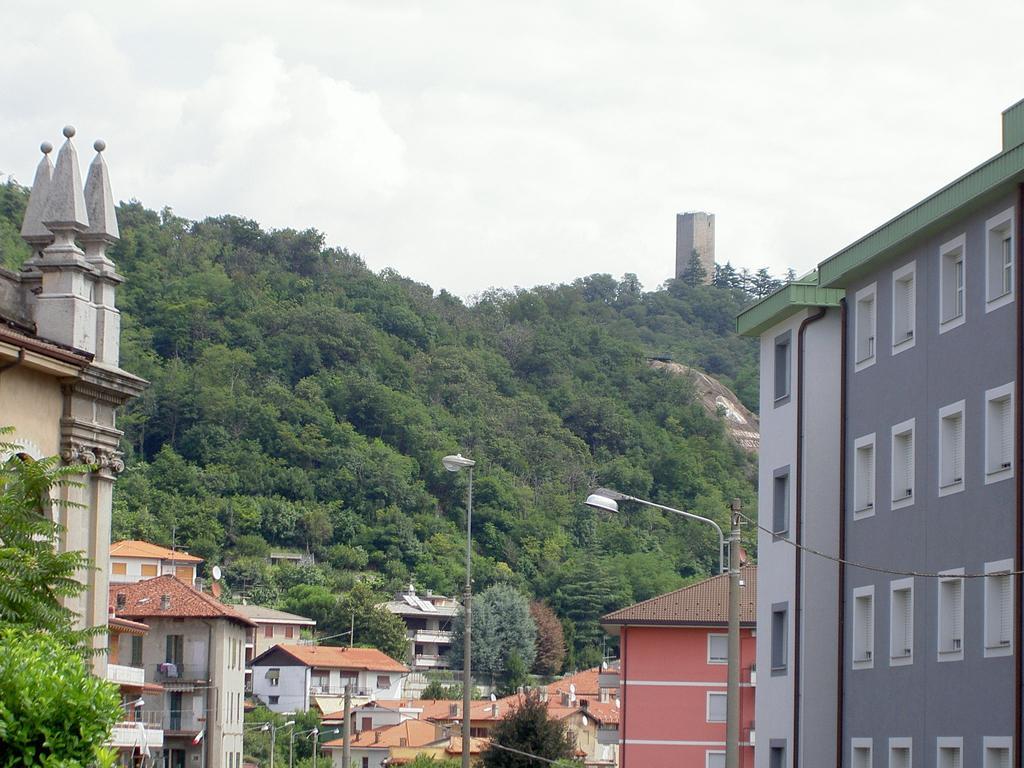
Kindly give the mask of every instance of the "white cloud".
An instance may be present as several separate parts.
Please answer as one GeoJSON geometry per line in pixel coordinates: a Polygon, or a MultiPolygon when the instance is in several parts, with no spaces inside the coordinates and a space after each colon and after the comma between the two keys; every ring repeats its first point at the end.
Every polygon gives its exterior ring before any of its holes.
{"type": "Polygon", "coordinates": [[[85,136],[104,135],[116,193],[193,217],[231,212],[256,218],[268,226],[319,227],[331,242],[358,250],[373,268],[393,267],[417,279],[467,295],[491,286],[534,285],[596,272],[637,272],[649,288],[671,274],[675,211],[701,209],[717,213],[719,258],[741,266],[806,269],[998,150],[1000,110],[1024,95],[1014,32],[1024,20],[1024,7],[982,2],[969,6],[947,2],[698,3],[528,0],[513,3],[311,0],[277,3],[183,0],[173,5],[143,6],[123,0],[70,14],[44,15],[43,7],[25,0],[6,31],[7,61],[26,63],[0,72],[6,108],[0,118],[0,169],[30,179],[38,140],[56,137],[63,122],[74,121],[85,136]]]}

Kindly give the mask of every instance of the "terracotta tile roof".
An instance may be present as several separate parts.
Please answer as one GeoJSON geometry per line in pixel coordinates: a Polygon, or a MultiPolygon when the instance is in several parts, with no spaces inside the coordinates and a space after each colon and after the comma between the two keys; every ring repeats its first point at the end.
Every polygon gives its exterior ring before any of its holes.
{"type": "Polygon", "coordinates": [[[109,586],[109,604],[118,616],[135,620],[165,617],[176,618],[224,618],[248,626],[257,626],[252,621],[211,596],[201,592],[170,574],[133,583],[115,584],[109,586]],[[118,595],[124,595],[124,608],[117,609],[118,595]],[[163,596],[169,596],[169,607],[163,608],[163,596]]]}
{"type": "MultiPolygon", "coordinates": [[[[485,738],[471,737],[470,742],[470,754],[478,754],[487,749],[490,743],[489,739],[485,738]]],[[[445,748],[446,754],[461,755],[463,751],[462,745],[463,741],[461,737],[452,737],[445,748]]]]}
{"type": "Polygon", "coordinates": [[[607,725],[618,724],[620,709],[613,701],[604,702],[588,700],[588,704],[586,708],[577,708],[589,716],[593,717],[601,723],[607,725]]]}
{"type": "Polygon", "coordinates": [[[144,541],[134,540],[121,540],[110,545],[110,557],[131,557],[152,559],[169,560],[185,563],[203,563],[203,559],[182,551],[176,551],[144,541]]]}
{"type": "MultiPolygon", "coordinates": [[[[619,625],[684,625],[699,626],[728,624],[728,574],[721,574],[689,586],[621,609],[605,615],[601,620],[602,624],[619,625]]],[[[757,566],[747,566],[740,569],[741,578],[744,582],[740,598],[740,619],[742,624],[754,626],[756,622],[756,600],[757,566]]]]}
{"type": "Polygon", "coordinates": [[[600,671],[598,667],[594,667],[565,676],[545,686],[551,697],[563,692],[569,692],[569,686],[574,684],[576,696],[597,696],[599,692],[598,678],[600,671]]]}
{"type": "Polygon", "coordinates": [[[108,630],[117,633],[125,633],[139,635],[143,635],[148,632],[149,626],[145,624],[114,616],[109,616],[108,621],[108,630]]]}
{"type": "MultiPolygon", "coordinates": [[[[419,747],[443,740],[436,726],[423,720],[409,719],[397,724],[360,732],[350,743],[352,748],[371,749],[385,749],[402,746],[419,747]]],[[[323,747],[331,749],[335,749],[343,747],[343,739],[336,739],[331,741],[324,742],[323,747]]]]}
{"type": "Polygon", "coordinates": [[[253,660],[254,664],[264,656],[277,651],[286,653],[305,665],[312,667],[349,670],[363,670],[397,672],[409,672],[406,666],[374,648],[341,647],[286,644],[278,644],[253,660]]]}

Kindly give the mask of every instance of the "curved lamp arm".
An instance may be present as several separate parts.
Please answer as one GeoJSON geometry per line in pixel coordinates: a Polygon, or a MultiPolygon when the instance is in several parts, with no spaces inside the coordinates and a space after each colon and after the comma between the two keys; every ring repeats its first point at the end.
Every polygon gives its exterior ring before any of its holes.
{"type": "Polygon", "coordinates": [[[720,573],[725,573],[727,569],[725,562],[725,537],[722,529],[714,520],[689,512],[628,495],[609,489],[601,488],[589,496],[585,503],[590,506],[607,511],[618,512],[617,501],[629,501],[677,514],[681,516],[703,522],[711,525],[715,528],[719,542],[720,573]]]}

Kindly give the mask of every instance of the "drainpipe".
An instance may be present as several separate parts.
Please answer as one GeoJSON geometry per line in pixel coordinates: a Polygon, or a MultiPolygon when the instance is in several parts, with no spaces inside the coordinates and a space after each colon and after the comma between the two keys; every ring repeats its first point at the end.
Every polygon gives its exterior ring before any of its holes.
{"type": "MultiPolygon", "coordinates": [[[[847,508],[846,496],[847,424],[847,390],[848,316],[847,300],[843,297],[840,301],[841,334],[840,367],[840,448],[839,471],[839,559],[845,559],[846,512],[847,508]]],[[[845,645],[845,568],[844,563],[838,563],[838,570],[837,668],[836,754],[835,759],[835,766],[842,766],[843,748],[844,653],[845,645]]]]}
{"type": "Polygon", "coordinates": [[[1024,184],[1019,184],[1016,210],[1015,267],[1016,343],[1015,347],[1016,367],[1014,392],[1015,450],[1014,464],[1015,468],[1015,536],[1016,548],[1014,564],[1014,588],[1015,592],[1014,609],[1014,732],[1013,753],[1014,759],[1019,765],[1022,746],[1022,666],[1022,639],[1021,622],[1024,615],[1024,593],[1022,576],[1019,572],[1024,562],[1024,474],[1022,467],[1024,456],[1024,411],[1021,406],[1024,389],[1024,297],[1024,222],[1024,184]]]}
{"type": "Polygon", "coordinates": [[[22,364],[25,358],[25,348],[19,348],[17,359],[9,363],[0,366],[0,373],[22,364]]]}
{"type": "Polygon", "coordinates": [[[804,318],[798,329],[797,354],[796,447],[795,496],[794,528],[795,534],[794,606],[793,723],[792,745],[793,765],[797,766],[801,763],[799,748],[800,739],[801,673],[802,591],[802,569],[803,557],[801,548],[803,543],[802,528],[804,454],[803,441],[804,405],[804,372],[805,368],[804,349],[805,330],[809,325],[822,319],[826,313],[826,307],[819,307],[817,312],[804,318]]]}

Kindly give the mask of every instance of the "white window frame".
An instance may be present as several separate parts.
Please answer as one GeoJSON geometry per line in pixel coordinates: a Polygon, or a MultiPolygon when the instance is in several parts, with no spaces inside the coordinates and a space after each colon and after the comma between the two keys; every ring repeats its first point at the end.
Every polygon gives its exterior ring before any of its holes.
{"type": "Polygon", "coordinates": [[[867,749],[868,753],[868,765],[873,766],[873,742],[872,738],[857,737],[850,740],[850,763],[852,767],[856,768],[857,764],[855,757],[859,749],[867,749]]]}
{"type": "Polygon", "coordinates": [[[985,394],[985,445],[984,449],[985,473],[985,483],[989,484],[1012,478],[1014,470],[1015,407],[1014,396],[1015,383],[1011,382],[1002,386],[987,390],[985,394]],[[1008,466],[1003,466],[1001,461],[1000,466],[994,466],[996,450],[996,441],[1004,442],[1005,438],[1001,433],[997,435],[994,431],[997,427],[993,419],[993,405],[1007,401],[1009,408],[1009,447],[1008,466]]]}
{"type": "Polygon", "coordinates": [[[851,645],[852,669],[857,670],[870,669],[874,667],[875,629],[875,585],[866,585],[852,590],[852,604],[853,608],[852,623],[852,640],[851,645]],[[870,631],[866,633],[858,620],[859,612],[859,602],[866,598],[870,600],[870,631]],[[868,635],[867,647],[859,647],[858,639],[862,632],[868,635]]]}
{"type": "Polygon", "coordinates": [[[961,492],[966,488],[966,456],[965,451],[966,437],[966,414],[965,401],[961,400],[939,409],[938,415],[939,419],[938,430],[939,449],[938,478],[938,496],[945,496],[961,492]],[[960,417],[960,428],[959,445],[947,449],[945,445],[944,420],[958,413],[960,417]],[[952,477],[948,483],[943,483],[948,450],[958,450],[961,464],[959,481],[954,482],[952,477]]]}
{"type": "Polygon", "coordinates": [[[855,440],[853,453],[854,461],[853,473],[854,481],[854,501],[853,519],[858,520],[873,516],[877,506],[877,446],[874,432],[860,437],[855,440]],[[870,447],[871,451],[870,472],[870,478],[867,482],[861,475],[861,451],[870,447]]]}
{"type": "Polygon", "coordinates": [[[943,244],[939,250],[939,334],[945,333],[963,324],[966,319],[967,287],[966,282],[966,236],[963,234],[943,244]],[[947,265],[952,265],[958,257],[961,264],[961,311],[959,315],[953,315],[949,304],[956,301],[955,295],[946,295],[950,291],[956,291],[946,283],[954,276],[946,273],[953,271],[947,265]]]}
{"type": "MultiPolygon", "coordinates": [[[[711,705],[712,697],[721,697],[724,701],[727,697],[727,693],[722,691],[706,691],[706,723],[722,723],[726,722],[726,718],[719,720],[711,720],[711,705]]],[[[722,707],[727,707],[727,702],[722,707]]]]}
{"type": "Polygon", "coordinates": [[[960,768],[964,767],[963,756],[963,741],[962,737],[936,737],[936,760],[935,764],[937,768],[943,768],[941,761],[942,749],[955,749],[959,751],[959,764],[960,768]]]}
{"type": "Polygon", "coordinates": [[[1002,764],[994,764],[989,761],[988,749],[1003,749],[1007,750],[1009,757],[1007,765],[1013,766],[1013,752],[1012,737],[1006,736],[1002,737],[994,736],[983,736],[982,753],[982,768],[1002,768],[1002,764]]]}
{"type": "Polygon", "coordinates": [[[913,505],[915,500],[916,490],[915,476],[916,454],[916,438],[915,419],[912,418],[891,427],[891,506],[894,510],[913,505]],[[897,471],[897,458],[902,449],[900,441],[909,434],[910,449],[909,466],[905,473],[897,471]]]}
{"type": "Polygon", "coordinates": [[[985,311],[990,312],[1014,301],[1015,293],[1016,246],[1015,211],[1012,207],[987,220],[985,226],[986,278],[986,302],[985,311]],[[1004,272],[1005,268],[1002,245],[1002,234],[1009,232],[1010,250],[1010,283],[1009,290],[1004,292],[1004,272]],[[998,242],[998,248],[994,247],[994,241],[998,242]]]}
{"type": "Polygon", "coordinates": [[[878,316],[877,283],[871,283],[855,293],[855,328],[854,351],[855,371],[861,371],[875,364],[878,351],[878,316]],[[861,305],[869,299],[871,303],[871,308],[870,318],[866,317],[861,305]]]}
{"type": "Polygon", "coordinates": [[[1013,652],[1014,596],[1014,578],[1011,574],[1014,566],[1013,558],[984,563],[984,573],[999,577],[999,580],[988,577],[984,579],[984,643],[983,654],[985,658],[994,657],[1011,656],[1013,652]],[[1002,590],[1005,578],[1009,584],[1008,616],[1004,616],[1000,609],[1002,602],[1002,590]],[[1005,620],[1009,627],[1009,637],[1003,637],[1002,625],[1005,620]]]}
{"type": "Polygon", "coordinates": [[[726,755],[725,751],[717,750],[707,750],[705,754],[705,768],[712,768],[712,756],[721,756],[724,761],[726,755]]]}
{"type": "Polygon", "coordinates": [[[724,665],[728,663],[728,635],[719,633],[708,633],[707,638],[707,664],[712,665],[724,665]],[[723,638],[726,642],[726,656],[720,659],[712,656],[712,638],[723,638]]]}
{"type": "Polygon", "coordinates": [[[914,655],[914,616],[915,612],[914,597],[914,577],[890,581],[890,623],[889,662],[890,666],[903,666],[912,664],[914,655]],[[896,595],[898,593],[909,592],[909,607],[910,623],[906,630],[906,638],[898,638],[895,629],[902,620],[902,616],[897,616],[897,604],[896,595]],[[909,653],[904,652],[909,649],[909,653]]]}
{"type": "Polygon", "coordinates": [[[910,737],[890,737],[888,741],[889,753],[889,760],[888,764],[889,768],[899,768],[893,764],[894,751],[898,750],[907,750],[909,757],[908,767],[913,765],[913,739],[910,737]]]}
{"type": "Polygon", "coordinates": [[[917,290],[916,271],[916,261],[913,261],[893,271],[892,276],[892,354],[896,355],[915,346],[916,326],[916,294],[917,290]],[[906,310],[906,315],[908,322],[906,328],[900,327],[898,321],[900,317],[899,309],[903,302],[903,295],[899,287],[909,281],[910,282],[909,305],[906,310]]]}
{"type": "Polygon", "coordinates": [[[966,643],[966,604],[964,567],[940,571],[943,578],[937,579],[937,661],[942,662],[954,662],[963,660],[966,643]],[[958,581],[960,585],[960,648],[956,648],[952,638],[953,628],[947,625],[949,620],[944,613],[943,584],[952,581],[958,581]],[[949,645],[945,644],[945,637],[947,633],[951,636],[949,645]]]}

